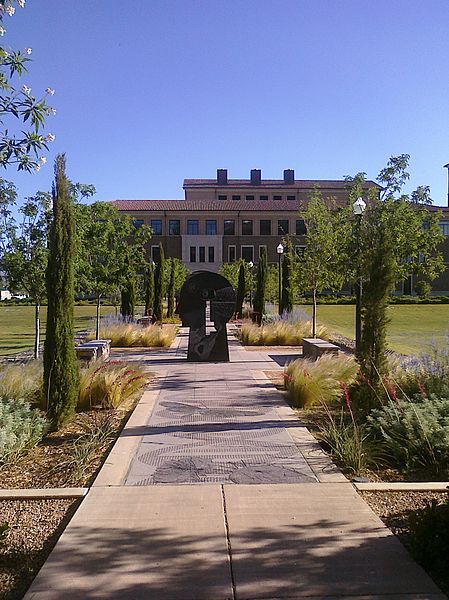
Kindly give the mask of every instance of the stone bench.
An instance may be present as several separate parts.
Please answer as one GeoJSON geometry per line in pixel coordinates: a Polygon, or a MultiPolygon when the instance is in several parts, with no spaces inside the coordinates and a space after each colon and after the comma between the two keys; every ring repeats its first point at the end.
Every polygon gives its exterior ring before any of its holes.
{"type": "Polygon", "coordinates": [[[103,340],[91,340],[80,345],[76,346],[75,351],[76,349],[77,358],[90,361],[98,358],[107,359],[110,354],[110,349],[111,339],[105,339],[103,340]]]}
{"type": "Polygon", "coordinates": [[[339,347],[325,340],[318,338],[303,338],[303,358],[309,358],[315,360],[321,356],[325,354],[331,354],[338,355],[339,347]]]}
{"type": "Polygon", "coordinates": [[[136,322],[137,324],[142,326],[143,327],[147,327],[154,323],[152,316],[143,316],[138,318],[137,317],[136,322]]]}

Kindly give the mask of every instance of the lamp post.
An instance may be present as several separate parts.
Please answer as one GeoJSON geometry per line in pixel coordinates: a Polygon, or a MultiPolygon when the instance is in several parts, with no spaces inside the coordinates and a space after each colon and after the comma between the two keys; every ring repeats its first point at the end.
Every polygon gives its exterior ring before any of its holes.
{"type": "Polygon", "coordinates": [[[283,314],[282,313],[281,301],[282,291],[282,268],[281,261],[284,250],[282,243],[279,243],[276,250],[277,250],[278,258],[278,268],[279,290],[279,315],[283,314]]]}
{"type": "Polygon", "coordinates": [[[253,283],[252,279],[253,275],[252,274],[252,270],[254,265],[253,261],[249,261],[248,266],[249,264],[250,272],[250,293],[249,302],[251,310],[252,308],[252,291],[253,283]]]}
{"type": "MultiPolygon", "coordinates": [[[[356,352],[358,352],[360,348],[362,329],[361,309],[362,287],[362,280],[358,269],[356,276],[355,287],[356,302],[355,325],[355,344],[356,352]]],[[[364,200],[360,196],[353,204],[353,212],[357,219],[356,232],[356,239],[358,258],[360,254],[360,233],[361,219],[366,207],[364,200]]],[[[357,266],[359,261],[357,259],[357,266]]]]}

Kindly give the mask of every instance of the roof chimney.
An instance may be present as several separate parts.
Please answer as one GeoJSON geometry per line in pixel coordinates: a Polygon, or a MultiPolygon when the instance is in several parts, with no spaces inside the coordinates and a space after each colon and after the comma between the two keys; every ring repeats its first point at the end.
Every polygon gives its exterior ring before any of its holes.
{"type": "Polygon", "coordinates": [[[261,183],[261,170],[259,169],[252,169],[250,172],[250,179],[252,184],[255,185],[260,185],[261,183]]]}
{"type": "Polygon", "coordinates": [[[284,172],[284,183],[287,184],[294,184],[295,180],[295,173],[293,169],[285,169],[284,172]]]}
{"type": "Polygon", "coordinates": [[[228,181],[227,173],[227,169],[217,169],[217,184],[220,185],[227,185],[228,181]]]}

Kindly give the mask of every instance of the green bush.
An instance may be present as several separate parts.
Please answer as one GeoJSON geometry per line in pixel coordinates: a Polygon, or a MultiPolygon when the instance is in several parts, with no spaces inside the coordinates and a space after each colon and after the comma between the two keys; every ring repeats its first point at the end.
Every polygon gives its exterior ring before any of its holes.
{"type": "Polygon", "coordinates": [[[323,403],[327,404],[339,402],[342,397],[342,383],[349,385],[354,381],[357,371],[357,364],[353,356],[340,354],[341,355],[325,355],[315,361],[299,359],[289,363],[285,370],[285,385],[290,402],[294,405],[300,407],[307,407],[323,403]]]}
{"type": "Polygon", "coordinates": [[[394,466],[408,470],[412,470],[424,467],[430,468],[437,473],[446,473],[449,465],[449,398],[435,395],[417,394],[410,399],[399,399],[371,412],[367,419],[370,433],[378,439],[385,449],[390,463],[394,466]]]}
{"type": "Polygon", "coordinates": [[[449,551],[449,498],[441,503],[434,500],[425,508],[415,512],[410,516],[409,523],[411,538],[411,545],[413,554],[416,560],[427,570],[433,575],[447,580],[448,576],[447,572],[449,551]]]}
{"type": "Polygon", "coordinates": [[[49,423],[41,414],[37,409],[32,409],[29,403],[24,400],[19,400],[4,398],[0,398],[0,463],[12,462],[16,460],[39,442],[47,430],[49,423]]]}

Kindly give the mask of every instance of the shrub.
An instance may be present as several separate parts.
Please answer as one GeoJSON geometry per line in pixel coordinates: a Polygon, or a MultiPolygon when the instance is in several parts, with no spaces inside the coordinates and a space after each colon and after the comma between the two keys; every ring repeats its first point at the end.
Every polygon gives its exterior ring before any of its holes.
{"type": "MultiPolygon", "coordinates": [[[[121,322],[109,322],[101,324],[100,333],[101,339],[111,339],[111,346],[116,347],[169,347],[175,338],[177,329],[175,325],[171,325],[162,327],[159,325],[152,325],[145,327],[131,323],[121,322]]],[[[94,339],[94,335],[90,334],[87,339],[94,339]]]]}
{"type": "Polygon", "coordinates": [[[298,359],[288,364],[284,374],[287,393],[292,404],[299,407],[307,407],[321,403],[336,403],[342,398],[342,383],[349,384],[354,381],[357,371],[357,364],[352,355],[325,355],[315,361],[304,359],[298,359]]]}
{"type": "Polygon", "coordinates": [[[409,525],[411,536],[411,545],[413,554],[416,560],[427,570],[434,575],[447,578],[447,561],[449,553],[449,499],[446,498],[444,502],[440,503],[434,500],[425,508],[411,514],[409,521],[409,525]]]}
{"type": "Polygon", "coordinates": [[[375,443],[369,436],[364,428],[356,423],[351,412],[351,420],[345,419],[343,407],[339,418],[335,418],[329,411],[327,413],[328,419],[319,425],[319,438],[324,441],[329,448],[336,461],[347,471],[354,475],[360,474],[369,468],[377,465],[381,459],[375,443]]]}
{"type": "Polygon", "coordinates": [[[29,403],[24,400],[18,399],[0,398],[0,463],[11,462],[16,460],[32,447],[36,445],[42,438],[48,428],[49,423],[40,413],[37,409],[32,409],[29,403]]]}
{"type": "MultiPolygon", "coordinates": [[[[278,320],[266,324],[259,327],[258,325],[250,323],[243,323],[239,333],[239,337],[244,345],[261,345],[265,346],[274,345],[287,346],[285,345],[300,346],[304,338],[310,336],[311,325],[311,321],[301,321],[296,323],[292,323],[285,320],[278,320]]],[[[318,333],[320,337],[327,338],[327,329],[322,326],[318,326],[318,333]]]]}
{"type": "Polygon", "coordinates": [[[415,290],[418,296],[422,299],[426,299],[430,297],[431,292],[432,288],[430,283],[426,281],[422,280],[421,280],[417,282],[415,286],[415,290]]]}
{"type": "Polygon", "coordinates": [[[23,364],[12,364],[8,365],[0,371],[0,397],[8,398],[14,400],[23,399],[33,404],[38,404],[42,393],[43,373],[43,368],[42,361],[37,360],[33,360],[23,364]]]}
{"type": "Polygon", "coordinates": [[[127,406],[147,384],[150,377],[139,363],[134,363],[131,369],[127,363],[120,361],[113,361],[107,362],[97,361],[92,363],[86,368],[81,370],[80,377],[80,395],[78,409],[86,409],[94,407],[109,408],[116,408],[120,406],[127,406]]]}
{"type": "Polygon", "coordinates": [[[380,440],[385,449],[392,464],[408,470],[424,467],[429,467],[438,473],[446,473],[449,465],[449,397],[440,398],[434,394],[417,394],[410,399],[399,399],[371,412],[368,419],[370,433],[380,440]]]}

